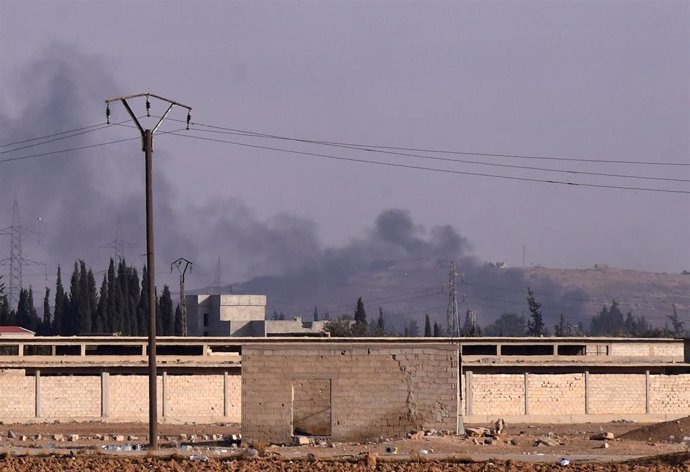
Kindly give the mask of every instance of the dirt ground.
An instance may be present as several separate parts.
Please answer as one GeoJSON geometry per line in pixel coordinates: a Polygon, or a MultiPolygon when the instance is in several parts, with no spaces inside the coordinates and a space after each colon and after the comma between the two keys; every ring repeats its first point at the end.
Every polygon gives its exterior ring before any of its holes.
{"type": "Polygon", "coordinates": [[[165,471],[184,472],[207,471],[295,471],[299,470],[340,471],[378,470],[389,471],[439,472],[449,470],[488,471],[544,471],[557,469],[562,458],[569,459],[568,469],[576,471],[639,471],[646,470],[690,472],[690,457],[686,432],[690,418],[676,421],[651,425],[616,423],[569,425],[507,425],[504,433],[491,444],[485,444],[485,439],[448,435],[425,435],[415,439],[383,439],[360,444],[336,443],[324,440],[317,445],[297,446],[257,445],[260,457],[248,457],[247,444],[234,445],[232,438],[241,431],[238,424],[196,425],[159,425],[161,450],[154,453],[143,450],[128,452],[106,450],[103,446],[146,445],[148,425],[140,423],[84,423],[0,424],[0,472],[39,471],[165,471]],[[593,434],[612,432],[616,439],[606,441],[589,439],[593,434]]]}

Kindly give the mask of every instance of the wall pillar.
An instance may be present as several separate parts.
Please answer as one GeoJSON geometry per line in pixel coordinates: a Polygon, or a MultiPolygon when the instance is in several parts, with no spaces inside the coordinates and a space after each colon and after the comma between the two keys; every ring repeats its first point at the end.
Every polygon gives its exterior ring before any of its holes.
{"type": "Polygon", "coordinates": [[[41,415],[40,392],[41,388],[40,375],[40,370],[36,370],[35,373],[35,417],[40,419],[41,415]]]}
{"type": "Polygon", "coordinates": [[[473,375],[472,371],[465,371],[465,408],[467,416],[471,416],[473,413],[472,409],[473,395],[472,396],[473,388],[472,382],[473,380],[472,375],[473,375]]]}
{"type": "Polygon", "coordinates": [[[229,403],[229,377],[227,371],[223,373],[223,417],[227,417],[229,413],[230,404],[229,403]]]}
{"type": "Polygon", "coordinates": [[[645,413],[650,415],[651,411],[650,387],[650,371],[646,369],[645,374],[645,413]]]}
{"type": "Polygon", "coordinates": [[[584,397],[585,405],[585,414],[590,414],[590,375],[589,371],[585,371],[585,375],[584,379],[585,383],[585,393],[584,397]]]}
{"type": "Polygon", "coordinates": [[[101,375],[101,417],[105,418],[109,416],[109,372],[102,372],[101,375]]]}
{"type": "Polygon", "coordinates": [[[529,380],[529,375],[526,371],[524,374],[524,412],[525,416],[530,414],[529,407],[528,384],[529,380]]]}
{"type": "Polygon", "coordinates": [[[162,377],[162,391],[161,395],[162,401],[162,416],[165,417],[168,415],[166,398],[167,396],[167,372],[163,370],[162,377]]]}

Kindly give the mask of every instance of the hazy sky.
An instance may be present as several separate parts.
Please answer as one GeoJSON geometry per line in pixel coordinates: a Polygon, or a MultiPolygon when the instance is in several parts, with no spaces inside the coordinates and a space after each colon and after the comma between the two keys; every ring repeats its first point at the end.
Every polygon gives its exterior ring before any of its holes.
{"type": "MultiPolygon", "coordinates": [[[[188,135],[344,157],[510,177],[689,191],[689,93],[690,1],[662,1],[321,2],[131,1],[1,1],[0,11],[0,145],[104,121],[104,98],[148,91],[192,105],[194,122],[291,137],[398,147],[490,153],[686,164],[674,166],[521,159],[445,154],[426,155],[487,163],[686,180],[680,182],[571,174],[435,160],[216,133],[189,131],[188,135]]],[[[574,268],[602,263],[621,268],[675,273],[690,268],[690,195],[580,187],[389,167],[286,153],[160,134],[156,139],[157,241],[164,257],[196,255],[200,272],[210,278],[220,255],[228,282],[268,271],[292,250],[276,240],[287,237],[318,247],[338,247],[368,234],[378,214],[393,208],[405,210],[422,230],[449,224],[467,240],[477,258],[522,266],[524,245],[527,265],[574,268]],[[233,245],[223,248],[224,232],[208,237],[225,218],[233,222],[233,245]],[[267,254],[266,247],[286,247],[277,254],[267,254]]],[[[26,235],[25,255],[69,264],[76,257],[108,257],[97,247],[115,238],[115,216],[122,217],[121,236],[143,253],[143,155],[137,140],[31,160],[0,164],[0,227],[8,226],[13,197],[19,198],[24,223],[41,233],[41,246],[26,235]]],[[[1,156],[5,158],[137,136],[134,129],[115,127],[1,156]]],[[[112,107],[114,122],[128,119],[120,104],[112,107]]],[[[7,257],[8,240],[0,238],[0,257],[7,257]]],[[[168,259],[159,262],[159,273],[168,272],[168,259]]],[[[180,123],[166,122],[165,130],[178,129],[180,123]]],[[[161,104],[153,101],[153,113],[161,112],[161,104]]],[[[185,119],[180,109],[171,117],[185,119]]],[[[143,113],[144,102],[133,103],[143,113]]]]}

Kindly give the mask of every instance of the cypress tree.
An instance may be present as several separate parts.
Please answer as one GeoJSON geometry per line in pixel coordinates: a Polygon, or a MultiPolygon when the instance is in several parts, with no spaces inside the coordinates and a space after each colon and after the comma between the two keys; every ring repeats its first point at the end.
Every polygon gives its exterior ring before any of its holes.
{"type": "Polygon", "coordinates": [[[141,291],[137,313],[138,324],[141,336],[148,336],[149,332],[149,316],[148,293],[148,272],[145,264],[142,270],[141,291]]]}
{"type": "Polygon", "coordinates": [[[363,302],[361,297],[358,297],[354,318],[355,322],[353,328],[353,336],[365,336],[368,330],[368,326],[366,314],[363,302]]]}
{"type": "Polygon", "coordinates": [[[6,294],[0,294],[0,325],[6,326],[10,324],[10,316],[9,303],[6,294]]]}
{"type": "Polygon", "coordinates": [[[45,289],[45,294],[43,302],[43,320],[41,330],[41,335],[52,335],[52,329],[51,314],[49,298],[50,296],[50,290],[47,286],[45,289]]]}
{"type": "Polygon", "coordinates": [[[426,314],[425,317],[425,327],[424,336],[427,337],[431,337],[432,335],[432,330],[431,325],[430,318],[428,314],[426,314]]]}
{"type": "Polygon", "coordinates": [[[434,322],[433,329],[433,336],[436,337],[440,337],[441,335],[441,330],[440,325],[436,322],[434,322]]]}
{"type": "Polygon", "coordinates": [[[38,318],[37,311],[34,304],[33,293],[31,285],[28,290],[28,297],[27,301],[29,312],[29,329],[35,332],[38,330],[38,318]]]}
{"type": "Polygon", "coordinates": [[[100,294],[96,310],[96,313],[93,325],[93,331],[98,334],[103,334],[107,333],[106,325],[108,294],[107,275],[104,274],[100,290],[100,294]]]}
{"type": "Polygon", "coordinates": [[[65,329],[65,295],[61,279],[61,268],[58,266],[57,272],[53,319],[53,333],[57,335],[65,335],[65,329]]]}
{"type": "Polygon", "coordinates": [[[172,336],[174,333],[174,314],[170,291],[168,286],[165,284],[158,304],[160,309],[160,318],[161,322],[160,331],[161,335],[166,336],[172,336]]]}
{"type": "Polygon", "coordinates": [[[28,291],[25,289],[21,289],[20,292],[16,314],[16,321],[17,325],[27,329],[31,329],[30,324],[30,314],[28,302],[28,291]]]}
{"type": "Polygon", "coordinates": [[[377,320],[377,324],[375,329],[374,332],[374,336],[379,336],[377,337],[385,336],[385,326],[384,321],[383,312],[381,307],[379,307],[379,316],[377,320]]]}
{"type": "Polygon", "coordinates": [[[530,313],[530,319],[528,320],[526,334],[529,336],[541,336],[546,334],[545,324],[544,323],[541,310],[541,304],[537,302],[533,291],[528,286],[528,295],[527,300],[530,313]]]}
{"type": "Polygon", "coordinates": [[[79,267],[77,262],[75,261],[72,275],[70,281],[70,292],[68,296],[66,296],[65,313],[63,323],[65,327],[65,335],[78,335],[80,330],[81,322],[79,318],[80,283],[79,282],[79,267]]]}
{"type": "MultiPolygon", "coordinates": [[[[95,295],[92,296],[90,292],[91,288],[95,291],[95,281],[92,288],[89,279],[89,270],[88,272],[84,261],[80,259],[79,266],[79,292],[77,297],[72,298],[76,300],[77,304],[75,311],[77,312],[79,322],[77,334],[84,335],[92,333],[92,320],[93,316],[92,303],[95,295]]],[[[93,278],[92,273],[90,278],[93,278]]]]}
{"type": "Polygon", "coordinates": [[[118,332],[119,332],[126,336],[130,335],[130,319],[128,297],[127,269],[124,259],[120,259],[117,270],[116,289],[116,301],[118,325],[118,332]]]}
{"type": "Polygon", "coordinates": [[[132,336],[141,336],[141,331],[139,324],[138,314],[139,298],[140,294],[139,289],[139,280],[136,268],[130,267],[127,272],[127,300],[130,326],[129,331],[132,336]]]}
{"type": "Polygon", "coordinates": [[[87,286],[88,302],[88,311],[87,315],[89,319],[89,332],[92,333],[94,332],[96,314],[98,303],[98,296],[96,287],[96,283],[94,275],[91,269],[89,268],[86,275],[87,279],[86,288],[87,286]]]}
{"type": "Polygon", "coordinates": [[[182,310],[180,304],[177,304],[175,309],[174,330],[174,335],[177,336],[182,336],[183,327],[182,324],[182,310]]]}
{"type": "Polygon", "coordinates": [[[7,297],[4,292],[5,286],[2,280],[3,276],[0,274],[0,325],[8,325],[9,313],[9,309],[7,297]]]}
{"type": "Polygon", "coordinates": [[[121,325],[122,325],[118,310],[118,289],[114,262],[111,257],[108,269],[107,276],[108,297],[107,298],[107,312],[105,320],[105,327],[108,333],[112,333],[121,332],[121,325]]]}

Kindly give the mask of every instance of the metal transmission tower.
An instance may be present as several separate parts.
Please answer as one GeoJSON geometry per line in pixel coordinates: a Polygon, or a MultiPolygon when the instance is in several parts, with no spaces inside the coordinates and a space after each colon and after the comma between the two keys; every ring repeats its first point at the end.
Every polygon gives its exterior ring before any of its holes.
{"type": "Polygon", "coordinates": [[[122,239],[121,238],[121,217],[118,215],[116,222],[116,228],[115,239],[112,240],[99,246],[99,248],[112,249],[117,259],[121,260],[125,259],[125,250],[132,247],[133,249],[134,245],[122,239]]]}
{"type": "Polygon", "coordinates": [[[0,235],[5,235],[10,237],[10,257],[0,260],[0,266],[9,266],[9,276],[8,299],[10,307],[16,306],[20,292],[23,287],[23,266],[44,265],[44,264],[23,257],[22,250],[22,235],[26,233],[38,234],[37,232],[24,228],[21,224],[18,203],[15,198],[13,206],[11,224],[8,228],[0,229],[0,235]]]}
{"type": "Polygon", "coordinates": [[[453,337],[459,336],[459,321],[458,306],[456,286],[456,278],[458,274],[456,271],[455,261],[451,261],[450,265],[448,286],[449,294],[449,301],[447,311],[447,335],[453,337]]]}
{"type": "Polygon", "coordinates": [[[217,262],[216,269],[214,277],[213,285],[213,289],[214,295],[218,295],[221,294],[221,259],[222,258],[218,257],[217,262]]]}
{"type": "Polygon", "coordinates": [[[185,293],[184,285],[186,272],[188,268],[192,272],[192,262],[184,258],[179,258],[171,264],[171,274],[174,267],[177,267],[180,279],[180,304],[182,315],[182,336],[187,336],[188,334],[187,315],[185,293]]]}
{"type": "Polygon", "coordinates": [[[154,450],[158,449],[157,391],[156,354],[156,304],[155,281],[153,215],[152,166],[153,142],[153,136],[173,107],[177,106],[187,109],[187,130],[191,119],[191,107],[163,97],[149,93],[143,93],[115,98],[105,100],[106,106],[106,115],[107,123],[110,124],[110,102],[120,101],[140,132],[142,139],[142,147],[145,154],[146,219],[147,258],[148,280],[149,333],[148,344],[149,376],[149,447],[154,450]],[[144,129],[126,100],[145,96],[146,113],[150,117],[150,97],[155,98],[165,103],[168,107],[152,129],[144,129]]]}

